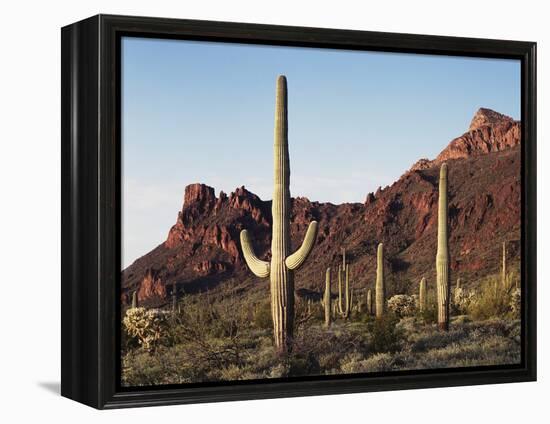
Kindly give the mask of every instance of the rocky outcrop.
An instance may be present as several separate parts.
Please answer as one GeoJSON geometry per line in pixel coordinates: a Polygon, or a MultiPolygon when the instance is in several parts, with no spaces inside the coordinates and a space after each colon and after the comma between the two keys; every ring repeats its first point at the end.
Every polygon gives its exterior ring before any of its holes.
{"type": "Polygon", "coordinates": [[[475,114],[470,124],[468,132],[475,131],[483,127],[488,126],[500,125],[504,123],[512,124],[516,122],[510,117],[487,108],[480,108],[475,114]]]}
{"type": "MultiPolygon", "coordinates": [[[[315,202],[303,197],[292,198],[291,219],[291,242],[293,251],[303,238],[309,222],[314,219],[319,223],[317,241],[309,260],[296,276],[297,290],[319,290],[324,280],[323,271],[328,266],[337,266],[341,248],[346,247],[348,257],[353,269],[353,284],[355,288],[372,287],[375,281],[376,247],[382,241],[390,278],[394,284],[417,284],[423,276],[431,284],[436,281],[434,264],[437,234],[437,185],[440,162],[447,161],[449,170],[449,241],[452,272],[458,273],[465,282],[498,270],[501,241],[508,241],[510,259],[519,254],[521,187],[520,124],[510,118],[481,108],[472,121],[469,132],[451,141],[435,160],[422,159],[390,186],[369,193],[363,203],[337,205],[315,202]]],[[[247,269],[242,257],[238,233],[245,227],[252,234],[254,247],[259,257],[269,261],[271,238],[271,202],[263,200],[242,186],[228,195],[222,192],[216,197],[214,189],[202,184],[186,186],[183,204],[165,242],[123,271],[123,301],[130,298],[124,295],[138,288],[140,303],[166,298],[166,286],[175,282],[187,292],[225,284],[237,284],[241,287],[261,284],[247,269]]]]}
{"type": "Polygon", "coordinates": [[[486,108],[480,108],[474,116],[467,132],[451,141],[447,147],[433,160],[421,159],[412,166],[410,171],[421,170],[436,166],[448,160],[466,158],[489,153],[502,151],[519,145],[521,140],[521,125],[519,121],[515,121],[510,117],[486,108]]]}
{"type": "Polygon", "coordinates": [[[139,301],[144,301],[148,300],[152,298],[157,298],[163,300],[167,297],[165,282],[160,278],[158,271],[150,267],[146,272],[140,284],[137,296],[139,301]]]}

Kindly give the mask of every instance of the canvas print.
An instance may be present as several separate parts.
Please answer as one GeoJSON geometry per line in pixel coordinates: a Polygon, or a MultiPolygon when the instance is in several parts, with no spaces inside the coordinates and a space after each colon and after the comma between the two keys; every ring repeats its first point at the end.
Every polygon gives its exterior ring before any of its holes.
{"type": "Polygon", "coordinates": [[[364,376],[430,370],[515,366],[521,363],[521,182],[520,61],[511,60],[126,37],[122,39],[121,71],[122,167],[122,239],[120,293],[120,364],[122,387],[154,386],[358,375],[364,376]]]}

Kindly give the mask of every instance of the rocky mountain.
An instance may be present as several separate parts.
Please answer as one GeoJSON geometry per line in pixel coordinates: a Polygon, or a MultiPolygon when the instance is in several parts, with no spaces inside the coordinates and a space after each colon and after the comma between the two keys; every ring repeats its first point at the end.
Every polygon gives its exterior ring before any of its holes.
{"type": "MultiPolygon", "coordinates": [[[[373,287],[375,278],[376,245],[383,241],[390,293],[416,290],[419,280],[426,276],[429,285],[435,283],[435,263],[437,228],[438,171],[442,162],[447,162],[449,170],[449,204],[451,268],[453,282],[459,275],[465,285],[474,284],[482,277],[499,271],[501,243],[508,242],[508,263],[519,262],[521,215],[521,178],[520,123],[506,116],[482,107],[475,115],[467,132],[452,141],[434,160],[422,159],[390,186],[366,195],[365,203],[347,203],[338,205],[315,202],[303,197],[292,198],[291,236],[294,250],[303,237],[309,223],[313,218],[320,223],[316,244],[309,259],[295,276],[298,295],[316,297],[324,281],[324,272],[327,266],[337,267],[342,247],[346,249],[348,260],[351,264],[351,283],[358,292],[373,287]]],[[[256,284],[265,284],[248,271],[242,257],[239,238],[240,231],[245,228],[253,235],[256,251],[261,258],[269,259],[271,236],[271,202],[260,198],[241,186],[229,195],[221,192],[216,197],[214,188],[196,182],[186,187],[183,206],[165,241],[122,272],[122,302],[128,303],[131,291],[138,290],[138,301],[153,304],[165,303],[173,291],[188,293],[231,286],[246,290],[256,284]]]]}

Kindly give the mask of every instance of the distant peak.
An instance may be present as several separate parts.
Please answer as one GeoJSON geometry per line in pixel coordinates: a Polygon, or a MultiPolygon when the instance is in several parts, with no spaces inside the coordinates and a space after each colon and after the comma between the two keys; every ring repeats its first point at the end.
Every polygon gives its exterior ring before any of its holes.
{"type": "Polygon", "coordinates": [[[513,122],[513,118],[490,109],[486,108],[480,108],[475,114],[470,124],[468,131],[473,131],[487,125],[493,125],[504,121],[508,121],[513,122]]]}
{"type": "Polygon", "coordinates": [[[200,183],[195,183],[185,186],[184,205],[189,205],[196,202],[215,202],[216,198],[214,188],[200,183]]]}

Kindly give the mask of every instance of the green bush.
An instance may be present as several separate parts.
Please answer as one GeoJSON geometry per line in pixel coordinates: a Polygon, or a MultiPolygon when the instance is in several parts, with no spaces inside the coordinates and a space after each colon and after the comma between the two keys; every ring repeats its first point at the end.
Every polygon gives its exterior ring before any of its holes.
{"type": "Polygon", "coordinates": [[[468,305],[467,310],[468,314],[475,320],[484,320],[495,317],[503,318],[509,316],[511,312],[510,308],[513,288],[509,286],[503,286],[500,280],[495,276],[491,276],[482,281],[478,290],[468,305]]]}
{"type": "Polygon", "coordinates": [[[254,316],[253,320],[254,326],[258,328],[263,330],[272,329],[272,325],[271,306],[270,302],[265,302],[258,304],[254,312],[254,316]]]}
{"type": "Polygon", "coordinates": [[[371,337],[369,346],[371,351],[376,353],[389,352],[394,352],[400,348],[400,343],[403,337],[402,330],[398,329],[397,325],[399,322],[399,318],[391,313],[387,313],[382,317],[374,320],[369,326],[371,337]]]}

